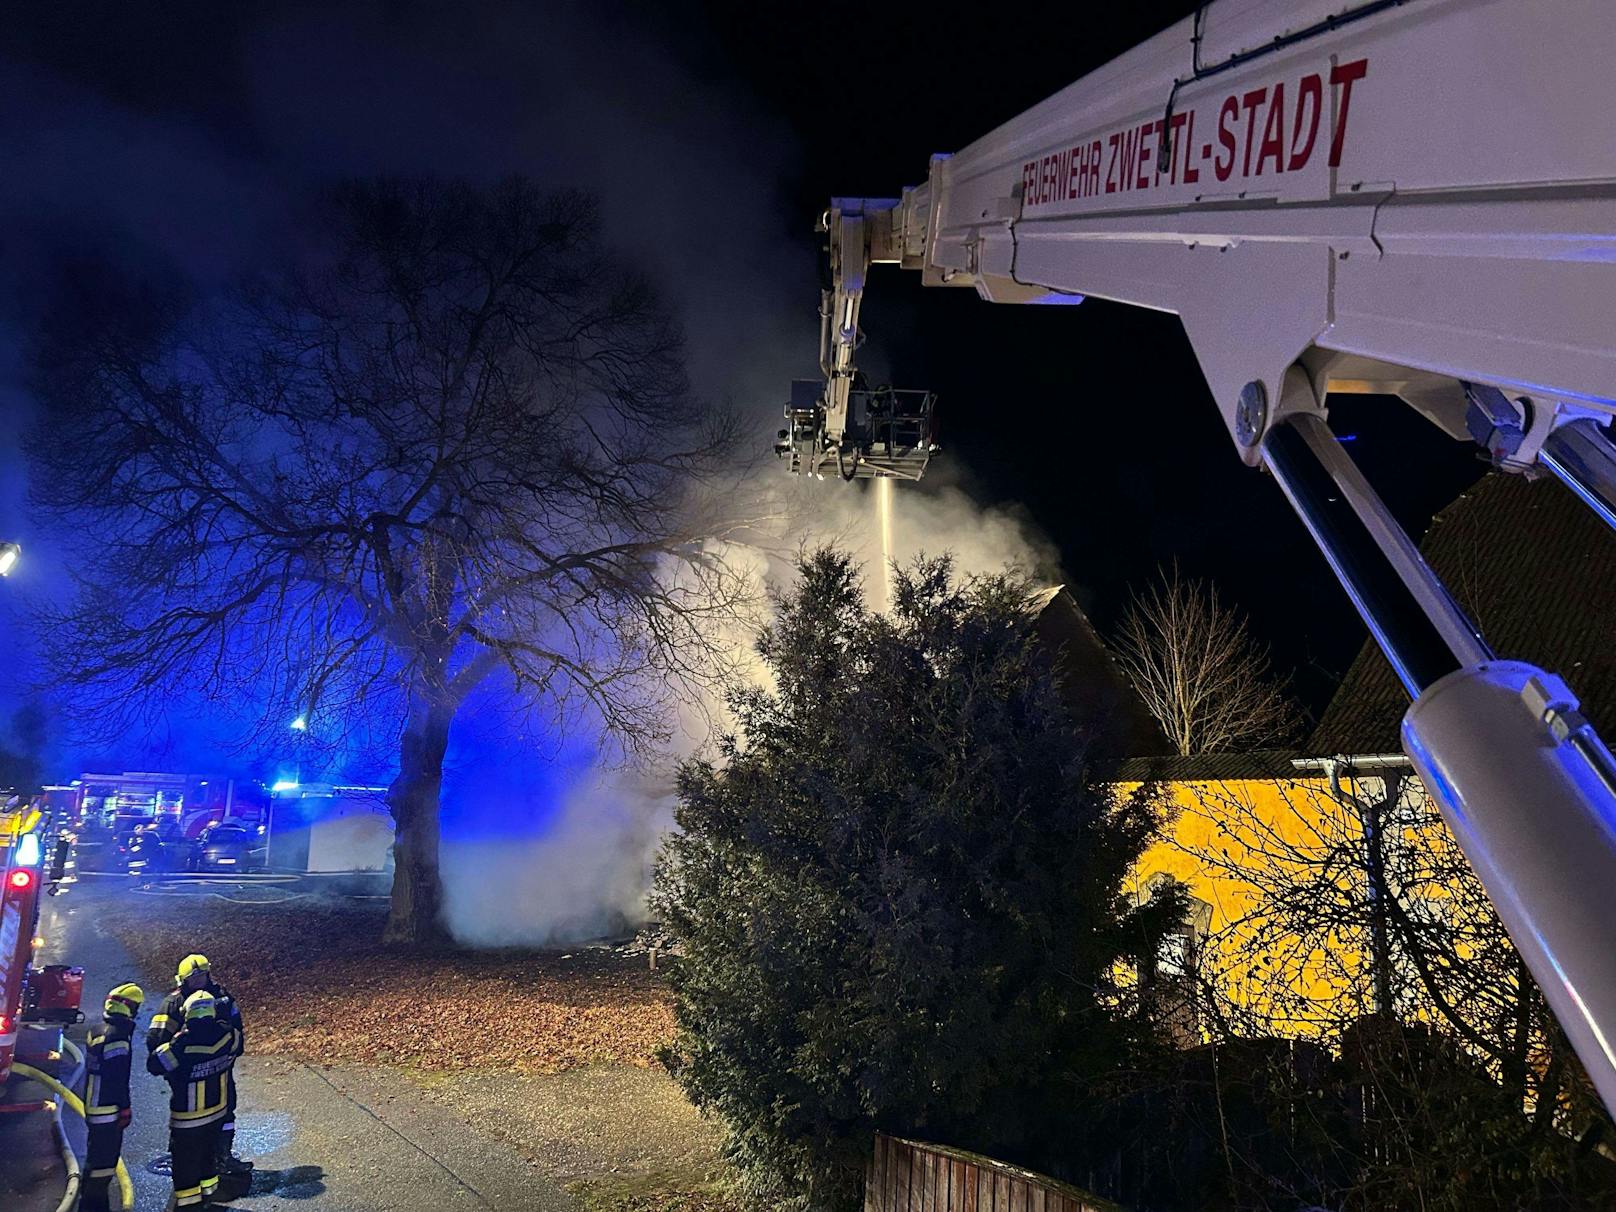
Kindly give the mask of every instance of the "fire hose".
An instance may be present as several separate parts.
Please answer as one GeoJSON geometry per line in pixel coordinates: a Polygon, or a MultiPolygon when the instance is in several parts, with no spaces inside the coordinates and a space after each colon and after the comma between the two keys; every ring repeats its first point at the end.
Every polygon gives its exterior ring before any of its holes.
{"type": "MultiPolygon", "coordinates": [[[[55,1136],[67,1173],[67,1188],[55,1212],[67,1212],[74,1207],[82,1180],[82,1168],[68,1140],[62,1118],[62,1103],[58,1100],[47,1104],[51,1111],[55,1136]]],[[[51,1086],[56,1086],[43,1073],[21,1062],[13,1065],[15,1072],[51,1086]]],[[[58,1091],[65,1091],[65,1087],[57,1087],[58,1091]]]]}
{"type": "Polygon", "coordinates": [[[290,875],[258,875],[245,877],[233,877],[229,880],[198,878],[184,878],[170,879],[134,887],[132,891],[140,895],[163,897],[206,897],[244,905],[271,905],[309,898],[311,894],[280,889],[273,886],[297,881],[297,877],[290,875]],[[262,888],[266,892],[279,894],[267,896],[241,896],[213,889],[227,883],[238,885],[234,891],[245,892],[250,888],[262,888]]]}
{"type": "MultiPolygon", "coordinates": [[[[158,897],[205,897],[242,905],[276,905],[303,899],[339,895],[348,900],[389,900],[390,894],[341,893],[294,891],[280,886],[290,884],[306,884],[313,873],[254,872],[228,875],[203,875],[173,876],[134,886],[131,891],[139,895],[158,897]],[[270,895],[243,895],[254,889],[270,895]]],[[[320,875],[341,877],[353,874],[349,872],[320,873],[320,875]]]]}
{"type": "MultiPolygon", "coordinates": [[[[82,1118],[85,1112],[83,1102],[66,1084],[28,1064],[15,1061],[12,1072],[36,1081],[50,1089],[60,1100],[53,1108],[54,1127],[68,1173],[68,1187],[56,1212],[68,1212],[74,1205],[82,1179],[82,1168],[67,1138],[61,1117],[63,1102],[82,1118]]],[[[126,1166],[120,1157],[116,1172],[121,1207],[127,1211],[134,1208],[134,1190],[126,1166]]],[[[84,1067],[84,1055],[72,1041],[63,1039],[63,1048],[75,1061],[74,1083],[84,1067]]]]}

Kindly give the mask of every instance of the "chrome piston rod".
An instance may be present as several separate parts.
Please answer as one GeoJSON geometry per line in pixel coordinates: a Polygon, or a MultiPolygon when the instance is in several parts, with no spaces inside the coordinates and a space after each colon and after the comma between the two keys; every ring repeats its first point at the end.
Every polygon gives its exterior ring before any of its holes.
{"type": "Polygon", "coordinates": [[[1603,430],[1590,419],[1582,419],[1558,427],[1544,440],[1538,459],[1543,463],[1610,526],[1616,529],[1616,450],[1603,430]]]}
{"type": "Polygon", "coordinates": [[[1415,700],[1401,725],[1403,744],[1607,1106],[1616,1113],[1616,760],[1580,714],[1577,701],[1558,678],[1527,663],[1496,660],[1320,418],[1307,413],[1278,421],[1263,439],[1264,459],[1415,700]]]}
{"type": "Polygon", "coordinates": [[[1303,413],[1274,424],[1263,441],[1264,460],[1346,590],[1412,698],[1453,670],[1488,660],[1492,654],[1476,630],[1320,417],[1303,413]]]}

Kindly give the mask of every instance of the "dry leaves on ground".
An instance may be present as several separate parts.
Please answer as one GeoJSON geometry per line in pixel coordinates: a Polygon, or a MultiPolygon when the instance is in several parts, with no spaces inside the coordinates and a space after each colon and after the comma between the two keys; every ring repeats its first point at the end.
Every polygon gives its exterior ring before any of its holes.
{"type": "Polygon", "coordinates": [[[381,914],[372,907],[324,900],[253,906],[186,898],[164,903],[153,899],[106,913],[107,924],[145,969],[172,973],[179,958],[194,951],[209,955],[219,980],[235,994],[243,1010],[251,1054],[293,1056],[313,1062],[387,1063],[442,1070],[489,1068],[549,1073],[602,1061],[647,1066],[674,1034],[671,995],[644,963],[592,948],[568,954],[526,951],[477,952],[442,946],[414,951],[380,945],[381,914]]]}
{"type": "Polygon", "coordinates": [[[710,1176],[681,1173],[626,1176],[572,1184],[566,1189],[579,1201],[586,1212],[745,1212],[747,1205],[710,1176]]]}

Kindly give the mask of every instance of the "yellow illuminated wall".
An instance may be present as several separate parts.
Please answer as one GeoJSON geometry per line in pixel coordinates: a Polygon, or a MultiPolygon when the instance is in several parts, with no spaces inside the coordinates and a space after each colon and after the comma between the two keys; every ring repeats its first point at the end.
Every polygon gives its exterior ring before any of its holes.
{"type": "MultiPolygon", "coordinates": [[[[1130,891],[1148,901],[1150,880],[1167,874],[1183,884],[1200,904],[1195,975],[1224,1014],[1249,1015],[1249,1024],[1233,1023],[1234,1029],[1301,1038],[1322,1034],[1332,1024],[1371,1008],[1367,931],[1349,928],[1308,931],[1305,938],[1286,926],[1284,897],[1288,886],[1309,887],[1317,899],[1319,878],[1337,881],[1343,902],[1362,901],[1362,872],[1344,864],[1331,874],[1329,856],[1355,852],[1363,833],[1355,811],[1335,801],[1327,781],[1322,778],[1181,780],[1159,785],[1170,806],[1163,838],[1144,853],[1132,873],[1130,891]]],[[[1118,793],[1132,792],[1139,784],[1119,784],[1118,793]]]]}

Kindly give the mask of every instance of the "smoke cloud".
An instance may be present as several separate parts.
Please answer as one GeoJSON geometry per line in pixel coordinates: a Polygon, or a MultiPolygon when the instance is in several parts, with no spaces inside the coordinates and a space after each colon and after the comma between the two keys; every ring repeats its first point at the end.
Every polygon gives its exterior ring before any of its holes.
{"type": "MultiPolygon", "coordinates": [[[[968,471],[945,456],[935,460],[921,484],[895,483],[891,495],[891,559],[905,567],[921,556],[952,555],[959,572],[969,575],[1016,570],[1041,581],[1061,579],[1059,554],[1024,509],[1012,503],[987,509],[970,494],[968,471]]],[[[883,547],[874,483],[796,480],[781,474],[780,510],[790,521],[791,531],[809,542],[833,541],[853,552],[863,564],[869,604],[880,608],[883,547]]]]}
{"type": "Polygon", "coordinates": [[[672,784],[655,773],[592,769],[560,792],[557,810],[540,835],[522,838],[447,839],[441,849],[448,926],[457,939],[480,946],[547,946],[621,936],[644,922],[652,870],[662,837],[674,825],[672,784]]]}
{"type": "MultiPolygon", "coordinates": [[[[448,923],[457,939],[480,946],[562,945],[623,935],[646,922],[652,871],[664,836],[674,827],[674,770],[678,761],[709,751],[718,733],[730,723],[721,703],[708,701],[681,714],[675,743],[663,758],[646,769],[619,769],[587,762],[554,788],[552,809],[534,832],[493,838],[446,835],[443,858],[448,923]]],[[[1043,581],[1058,579],[1058,556],[1022,510],[1013,506],[985,510],[973,500],[946,466],[925,490],[897,484],[892,498],[891,561],[904,567],[921,555],[951,554],[961,574],[992,573],[1014,568],[1043,581]]],[[[854,554],[862,566],[867,604],[880,610],[886,569],[874,485],[794,479],[781,473],[756,487],[779,526],[767,548],[728,549],[728,559],[746,564],[763,589],[786,590],[793,575],[792,552],[802,546],[833,542],[854,554]]],[[[729,638],[737,652],[750,652],[756,630],[739,624],[729,638]]],[[[765,673],[754,659],[746,673],[760,679],[765,673]]]]}

